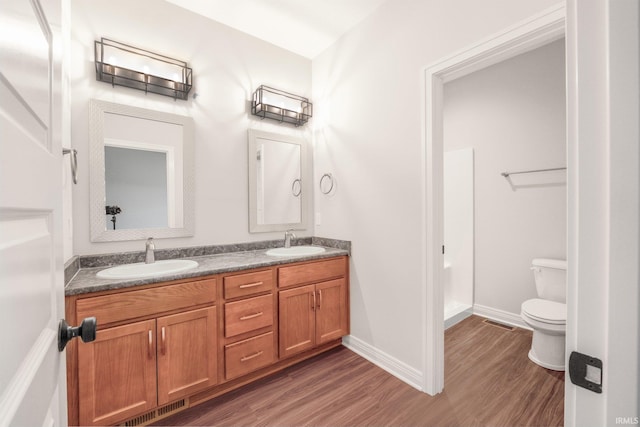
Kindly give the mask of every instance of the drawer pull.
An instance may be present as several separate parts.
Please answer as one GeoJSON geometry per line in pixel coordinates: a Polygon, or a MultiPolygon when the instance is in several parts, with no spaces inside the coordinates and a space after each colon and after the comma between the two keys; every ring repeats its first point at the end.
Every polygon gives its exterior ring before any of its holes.
{"type": "Polygon", "coordinates": [[[262,281],[258,281],[260,282],[256,282],[247,284],[240,285],[239,288],[242,289],[250,288],[259,286],[263,285],[263,283],[262,281]]]}
{"type": "Polygon", "coordinates": [[[257,313],[250,315],[248,315],[240,317],[241,322],[242,321],[252,319],[260,316],[264,314],[263,312],[257,312],[257,313]]]}
{"type": "Polygon", "coordinates": [[[263,351],[259,351],[249,356],[242,357],[240,360],[241,362],[245,362],[247,361],[255,358],[258,357],[263,354],[263,351]]]}

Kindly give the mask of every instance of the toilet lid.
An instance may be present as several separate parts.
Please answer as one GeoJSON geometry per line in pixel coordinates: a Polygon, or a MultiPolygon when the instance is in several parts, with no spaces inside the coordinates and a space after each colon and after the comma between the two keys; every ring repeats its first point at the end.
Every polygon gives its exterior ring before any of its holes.
{"type": "Polygon", "coordinates": [[[566,324],[566,304],[548,300],[538,299],[532,299],[525,301],[522,305],[522,312],[534,319],[544,323],[555,324],[566,324]]]}

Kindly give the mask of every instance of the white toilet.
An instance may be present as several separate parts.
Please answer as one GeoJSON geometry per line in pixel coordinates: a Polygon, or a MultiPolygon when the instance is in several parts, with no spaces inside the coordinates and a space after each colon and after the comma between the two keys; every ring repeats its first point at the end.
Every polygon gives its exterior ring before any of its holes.
{"type": "Polygon", "coordinates": [[[565,371],[566,294],[566,261],[550,259],[533,259],[531,268],[534,274],[537,291],[539,298],[527,300],[521,305],[521,317],[533,330],[532,347],[528,354],[530,359],[537,364],[545,368],[558,371],[565,371]]]}

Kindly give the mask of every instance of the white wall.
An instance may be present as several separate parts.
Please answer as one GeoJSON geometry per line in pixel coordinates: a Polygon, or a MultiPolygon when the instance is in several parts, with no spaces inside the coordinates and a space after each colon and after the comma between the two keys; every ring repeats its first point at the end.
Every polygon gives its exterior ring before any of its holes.
{"type": "MultiPolygon", "coordinates": [[[[88,151],[89,127],[88,106],[91,98],[190,116],[195,120],[195,181],[195,236],[191,238],[160,239],[155,246],[161,248],[232,243],[266,239],[281,238],[281,233],[248,234],[247,128],[252,128],[310,138],[309,127],[297,128],[252,118],[249,112],[249,101],[254,90],[262,83],[305,96],[311,96],[311,61],[287,51],[165,2],[150,0],[96,2],[83,0],[72,0],[71,94],[72,98],[72,146],[78,150],[80,167],[79,184],[73,187],[73,249],[64,253],[83,254],[143,250],[142,242],[90,243],[88,151]],[[109,38],[187,61],[193,69],[195,100],[182,101],[121,87],[115,87],[95,80],[94,56],[94,39],[109,38]]],[[[312,235],[312,229],[298,235],[312,235]]]]}
{"type": "Polygon", "coordinates": [[[534,279],[530,269],[532,258],[551,258],[566,259],[566,175],[565,171],[515,175],[505,180],[501,172],[562,167],[566,165],[565,62],[564,39],[553,43],[447,83],[444,90],[444,151],[473,147],[475,154],[475,303],[486,309],[497,309],[519,316],[521,303],[537,296],[534,279]]]}
{"type": "Polygon", "coordinates": [[[472,0],[390,0],[313,61],[313,90],[315,133],[315,189],[322,174],[331,172],[337,181],[337,191],[329,197],[315,191],[316,213],[321,213],[322,223],[316,227],[316,235],[352,240],[353,250],[351,261],[351,332],[354,337],[408,370],[421,376],[423,363],[422,338],[425,334],[421,300],[425,286],[421,272],[425,263],[421,230],[423,219],[421,173],[424,68],[437,60],[555,4],[556,0],[488,0],[480,2],[472,0]]]}

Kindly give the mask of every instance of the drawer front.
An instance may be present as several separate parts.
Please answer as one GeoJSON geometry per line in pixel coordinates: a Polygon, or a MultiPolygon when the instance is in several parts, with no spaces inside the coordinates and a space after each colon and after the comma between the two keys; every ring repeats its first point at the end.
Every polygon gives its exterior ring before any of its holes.
{"type": "Polygon", "coordinates": [[[216,279],[203,280],[135,291],[130,291],[76,300],[77,318],[82,319],[86,317],[95,316],[99,327],[111,323],[181,309],[187,309],[195,306],[214,303],[216,296],[216,279]]]}
{"type": "Polygon", "coordinates": [[[225,337],[231,337],[272,325],[273,323],[273,296],[271,294],[263,296],[256,297],[235,302],[225,304],[225,337]]]}
{"type": "Polygon", "coordinates": [[[225,375],[227,380],[235,378],[251,372],[260,368],[271,364],[274,359],[273,331],[265,334],[225,346],[225,375]]]}
{"type": "Polygon", "coordinates": [[[225,299],[230,299],[249,296],[272,290],[272,279],[273,275],[271,270],[267,270],[265,271],[261,271],[224,277],[224,295],[225,299]]]}
{"type": "Polygon", "coordinates": [[[339,277],[346,275],[346,258],[339,258],[330,260],[284,267],[278,268],[278,283],[279,287],[286,287],[309,283],[313,283],[339,277]]]}

